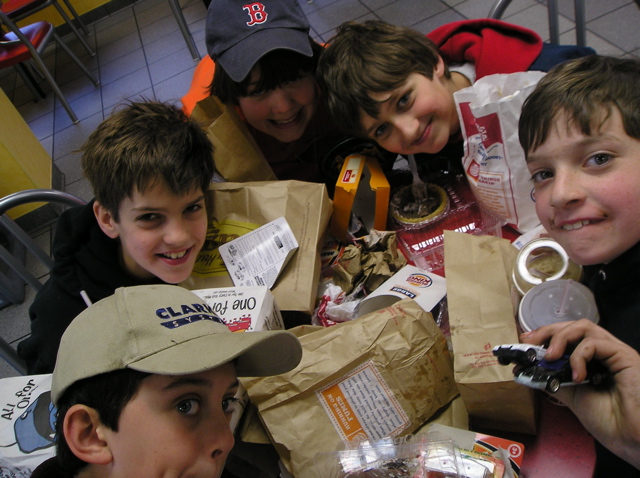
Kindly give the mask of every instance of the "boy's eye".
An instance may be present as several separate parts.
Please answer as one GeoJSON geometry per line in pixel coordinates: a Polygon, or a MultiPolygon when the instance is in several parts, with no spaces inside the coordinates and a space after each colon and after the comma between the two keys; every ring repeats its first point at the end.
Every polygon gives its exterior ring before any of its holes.
{"type": "Polygon", "coordinates": [[[138,221],[145,222],[152,222],[157,220],[161,217],[157,214],[153,213],[148,213],[142,215],[137,218],[138,221]]]}
{"type": "Polygon", "coordinates": [[[252,91],[248,93],[248,96],[253,97],[257,97],[262,96],[267,93],[268,90],[267,90],[263,88],[259,89],[257,88],[252,91]]]}
{"type": "Polygon", "coordinates": [[[374,133],[374,137],[380,137],[384,135],[388,128],[388,123],[383,123],[375,129],[374,133]]]}
{"type": "Polygon", "coordinates": [[[240,400],[234,397],[224,398],[222,404],[224,413],[228,414],[232,414],[240,405],[240,400]]]}
{"type": "Polygon", "coordinates": [[[200,402],[195,399],[186,399],[179,402],[176,407],[179,412],[185,415],[193,415],[197,414],[200,410],[200,402]]]}
{"type": "Polygon", "coordinates": [[[203,209],[204,207],[204,205],[200,203],[196,203],[198,204],[193,204],[189,206],[184,211],[188,213],[197,212],[203,209]]]}
{"type": "Polygon", "coordinates": [[[400,97],[397,104],[400,109],[404,108],[409,102],[410,97],[410,93],[406,93],[400,97]]]}
{"type": "Polygon", "coordinates": [[[599,153],[590,157],[587,161],[587,165],[601,166],[602,165],[606,164],[610,161],[612,160],[612,155],[605,153],[599,153]]]}
{"type": "Polygon", "coordinates": [[[533,173],[531,178],[534,183],[539,183],[544,181],[552,177],[553,177],[553,173],[547,170],[543,170],[533,173]]]}

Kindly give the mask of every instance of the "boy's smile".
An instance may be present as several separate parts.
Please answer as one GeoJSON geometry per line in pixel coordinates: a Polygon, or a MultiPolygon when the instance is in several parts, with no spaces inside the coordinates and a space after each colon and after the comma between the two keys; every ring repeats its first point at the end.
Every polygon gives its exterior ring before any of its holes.
{"type": "Polygon", "coordinates": [[[225,461],[234,443],[229,423],[234,406],[238,385],[234,364],[228,363],[209,371],[181,376],[151,375],[143,380],[135,396],[124,408],[118,422],[118,432],[106,428],[102,429],[113,458],[110,464],[113,470],[112,476],[125,476],[141,478],[158,478],[163,477],[216,478],[221,475],[225,461]]]}
{"type": "Polygon", "coordinates": [[[371,138],[388,151],[401,154],[436,153],[442,150],[449,141],[451,136],[459,132],[460,126],[452,91],[457,88],[453,82],[444,80],[444,65],[442,61],[436,69],[432,80],[419,73],[411,73],[401,87],[389,92],[370,94],[371,98],[381,103],[378,117],[374,118],[363,112],[361,118],[361,125],[367,136],[371,138]]]}
{"type": "Polygon", "coordinates": [[[124,198],[120,206],[120,217],[118,223],[109,215],[102,219],[97,215],[100,224],[104,232],[110,237],[120,239],[123,265],[130,274],[141,279],[149,279],[156,277],[167,283],[175,284],[183,281],[191,274],[197,255],[205,241],[207,224],[204,196],[199,187],[181,197],[176,195],[161,181],[142,194],[136,189],[131,197],[124,198]]]}
{"type": "Polygon", "coordinates": [[[251,71],[252,82],[248,88],[248,95],[238,99],[243,114],[248,123],[260,132],[271,136],[283,143],[290,143],[301,138],[316,111],[318,98],[316,84],[313,76],[309,74],[297,80],[269,91],[255,91],[255,87],[260,77],[260,70],[258,66],[251,71]]]}
{"type": "Polygon", "coordinates": [[[536,210],[540,220],[551,236],[560,243],[574,261],[582,265],[608,263],[630,248],[640,240],[640,147],[640,141],[627,135],[624,130],[621,115],[617,109],[613,108],[610,117],[598,127],[599,121],[594,121],[592,135],[587,137],[561,112],[545,142],[529,154],[527,161],[535,187],[536,210]]]}

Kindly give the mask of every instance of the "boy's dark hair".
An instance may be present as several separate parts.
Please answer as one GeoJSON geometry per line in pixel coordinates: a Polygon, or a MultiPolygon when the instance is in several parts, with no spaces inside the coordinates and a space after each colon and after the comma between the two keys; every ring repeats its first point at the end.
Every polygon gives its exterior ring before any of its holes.
{"type": "Polygon", "coordinates": [[[145,101],[130,103],[117,111],[99,125],[83,146],[82,166],[84,174],[91,184],[96,200],[109,211],[117,222],[119,218],[119,208],[123,199],[132,195],[135,187],[142,194],[159,182],[164,182],[175,195],[183,195],[196,188],[206,191],[216,171],[213,156],[213,146],[202,127],[174,105],[158,102],[145,101]]]}
{"type": "Polygon", "coordinates": [[[574,124],[584,135],[591,135],[593,130],[597,130],[610,116],[614,108],[620,112],[626,134],[640,140],[640,60],[591,55],[559,64],[550,70],[540,81],[524,103],[519,121],[519,140],[526,155],[537,148],[545,142],[550,131],[554,126],[560,114],[566,114],[567,121],[574,124]]]}
{"type": "MultiPolygon", "coordinates": [[[[364,135],[360,121],[362,112],[375,118],[379,115],[380,103],[371,98],[370,94],[390,91],[400,87],[411,73],[420,73],[431,80],[441,55],[436,45],[422,34],[409,28],[394,25],[378,20],[370,20],[361,23],[355,22],[346,22],[339,27],[337,33],[329,42],[319,61],[317,73],[317,78],[332,118],[341,129],[356,135],[364,135]]],[[[450,78],[450,71],[445,67],[445,77],[450,78]]]]}
{"type": "Polygon", "coordinates": [[[65,415],[72,406],[78,404],[83,404],[96,410],[102,423],[110,429],[117,432],[119,419],[124,406],[131,401],[137,392],[143,379],[149,376],[150,374],[129,369],[121,369],[77,381],[66,390],[58,402],[55,427],[56,435],[57,458],[61,466],[70,477],[76,475],[87,463],[75,456],[70,449],[64,436],[63,425],[65,415]]]}
{"type": "MultiPolygon", "coordinates": [[[[297,80],[308,74],[315,75],[318,60],[324,48],[309,37],[309,40],[314,56],[308,57],[292,50],[282,49],[276,49],[264,55],[254,66],[259,66],[261,71],[260,79],[253,89],[257,91],[268,91],[297,80]]],[[[234,82],[221,65],[217,64],[210,88],[210,93],[216,96],[224,103],[238,105],[238,99],[248,95],[248,88],[251,81],[251,73],[242,82],[234,82]]]]}

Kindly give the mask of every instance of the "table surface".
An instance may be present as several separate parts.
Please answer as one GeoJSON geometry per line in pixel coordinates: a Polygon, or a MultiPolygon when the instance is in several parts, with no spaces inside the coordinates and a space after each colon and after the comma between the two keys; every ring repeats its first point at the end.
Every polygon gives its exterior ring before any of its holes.
{"type": "Polygon", "coordinates": [[[595,451],[593,438],[568,408],[554,402],[552,398],[541,394],[538,427],[538,432],[536,436],[501,431],[481,430],[482,432],[522,443],[525,447],[520,478],[546,478],[551,477],[574,478],[592,478],[595,467],[595,451]]]}

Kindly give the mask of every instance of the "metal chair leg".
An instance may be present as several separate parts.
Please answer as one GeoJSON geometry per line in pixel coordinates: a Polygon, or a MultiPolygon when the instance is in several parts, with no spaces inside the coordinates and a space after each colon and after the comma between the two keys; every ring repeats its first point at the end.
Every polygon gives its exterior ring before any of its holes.
{"type": "Polygon", "coordinates": [[[586,20],[584,0],[574,0],[575,17],[576,33],[576,44],[579,46],[586,46],[586,20]]]}
{"type": "Polygon", "coordinates": [[[497,0],[493,5],[489,14],[489,18],[496,19],[501,19],[504,13],[504,12],[511,2],[511,0],[497,0]]]}
{"type": "Polygon", "coordinates": [[[71,13],[74,18],[78,23],[78,24],[85,34],[86,35],[90,35],[90,32],[85,24],[72,5],[69,0],[63,0],[67,8],[71,13]]]}
{"type": "Polygon", "coordinates": [[[84,47],[87,51],[91,57],[94,57],[96,53],[94,52],[85,39],[72,21],[61,6],[56,2],[53,4],[64,20],[69,26],[80,42],[84,47]]]}
{"type": "Polygon", "coordinates": [[[33,77],[31,73],[24,63],[20,63],[15,65],[15,69],[22,79],[25,84],[33,94],[36,102],[42,100],[47,96],[44,92],[40,87],[33,77]]]}
{"type": "Polygon", "coordinates": [[[101,83],[87,68],[82,62],[69,48],[60,38],[54,31],[53,37],[56,42],[69,56],[82,70],[85,74],[92,82],[96,87],[101,83]]]}
{"type": "MultiPolygon", "coordinates": [[[[79,121],[76,115],[45,64],[40,55],[34,55],[33,59],[36,63],[40,71],[45,77],[53,89],[55,94],[58,98],[74,124],[79,121]]],[[[53,37],[57,44],[70,55],[72,59],[76,60],[78,64],[88,77],[97,84],[95,79],[82,63],[77,58],[66,45],[60,39],[57,34],[53,32],[53,37]]]]}
{"type": "Polygon", "coordinates": [[[548,0],[548,20],[549,24],[550,44],[559,44],[559,18],[557,0],[548,0]]]}
{"type": "Polygon", "coordinates": [[[19,357],[14,349],[5,340],[0,338],[0,358],[4,359],[11,366],[22,375],[26,375],[27,373],[26,365],[23,360],[19,357]]]}
{"type": "Polygon", "coordinates": [[[201,57],[191,34],[178,1],[179,0],[168,0],[174,15],[178,23],[180,29],[190,52],[194,60],[199,61],[201,57]]]}

